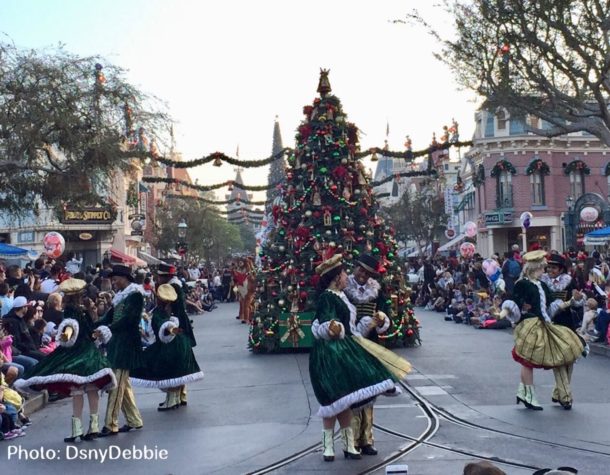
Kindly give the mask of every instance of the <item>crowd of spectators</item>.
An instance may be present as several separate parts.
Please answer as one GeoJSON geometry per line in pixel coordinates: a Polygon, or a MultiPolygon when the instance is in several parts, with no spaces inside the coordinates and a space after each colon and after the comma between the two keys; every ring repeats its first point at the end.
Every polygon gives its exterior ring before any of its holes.
{"type": "MultiPolygon", "coordinates": [[[[462,258],[452,251],[449,256],[438,256],[434,258],[410,259],[407,265],[407,275],[412,287],[412,300],[415,306],[441,313],[447,321],[471,325],[480,329],[505,329],[515,325],[501,311],[502,302],[511,298],[514,284],[520,278],[521,268],[521,252],[518,245],[514,245],[511,249],[501,255],[497,253],[489,257],[497,262],[501,275],[502,285],[498,286],[496,281],[488,276],[484,270],[483,265],[486,258],[478,254],[469,259],[462,258]]],[[[610,257],[595,251],[590,253],[571,250],[562,255],[566,263],[566,271],[571,277],[576,290],[583,293],[586,298],[585,305],[574,309],[574,329],[587,341],[609,344],[608,328],[610,319],[610,257]]],[[[548,255],[560,253],[553,250],[547,250],[548,255]]]]}
{"type": "MultiPolygon", "coordinates": [[[[82,268],[83,259],[78,259],[70,252],[63,261],[56,261],[43,257],[26,266],[0,264],[0,439],[8,440],[25,435],[30,420],[23,412],[24,402],[27,395],[18,393],[11,386],[26,371],[54,351],[56,331],[63,318],[62,294],[58,292],[59,283],[71,277],[86,281],[84,304],[93,316],[102,317],[111,306],[114,295],[110,278],[111,262],[107,259],[96,266],[82,268]]],[[[213,311],[217,306],[216,302],[226,300],[220,272],[194,266],[179,267],[178,278],[182,281],[188,311],[193,315],[213,311]]],[[[155,305],[154,269],[141,269],[134,271],[135,282],[140,285],[145,296],[145,311],[142,315],[140,327],[142,347],[149,346],[154,340],[154,334],[151,327],[150,314],[155,305]]],[[[50,394],[50,400],[60,399],[59,395],[50,394]]]]}

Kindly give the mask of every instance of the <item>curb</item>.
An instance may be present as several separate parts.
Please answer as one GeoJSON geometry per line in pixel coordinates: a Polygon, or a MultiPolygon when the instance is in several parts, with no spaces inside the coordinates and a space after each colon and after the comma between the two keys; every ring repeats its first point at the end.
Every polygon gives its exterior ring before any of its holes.
{"type": "Polygon", "coordinates": [[[600,355],[601,356],[610,357],[610,346],[598,343],[589,343],[590,349],[592,354],[600,355]]]}
{"type": "Polygon", "coordinates": [[[24,414],[28,415],[28,416],[37,411],[45,407],[48,402],[48,393],[46,390],[41,393],[35,395],[25,400],[23,407],[24,414]]]}

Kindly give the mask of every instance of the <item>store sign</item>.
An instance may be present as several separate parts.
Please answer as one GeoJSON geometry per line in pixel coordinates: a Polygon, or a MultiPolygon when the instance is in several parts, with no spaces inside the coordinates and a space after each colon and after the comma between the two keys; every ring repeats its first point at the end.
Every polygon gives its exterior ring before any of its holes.
{"type": "Polygon", "coordinates": [[[17,240],[18,243],[30,243],[35,241],[35,232],[33,231],[22,231],[18,233],[17,240]]]}
{"type": "Polygon", "coordinates": [[[79,234],[79,239],[85,241],[91,240],[93,238],[93,234],[92,233],[84,232],[79,234]]]}
{"type": "Polygon", "coordinates": [[[512,224],[513,219],[512,212],[496,212],[494,213],[485,213],[485,225],[489,225],[512,224]]]}
{"type": "Polygon", "coordinates": [[[81,224],[85,223],[94,224],[111,224],[115,219],[115,214],[113,210],[109,208],[97,208],[93,207],[89,208],[74,208],[66,207],[63,211],[63,216],[62,223],[67,224],[81,224]]]}

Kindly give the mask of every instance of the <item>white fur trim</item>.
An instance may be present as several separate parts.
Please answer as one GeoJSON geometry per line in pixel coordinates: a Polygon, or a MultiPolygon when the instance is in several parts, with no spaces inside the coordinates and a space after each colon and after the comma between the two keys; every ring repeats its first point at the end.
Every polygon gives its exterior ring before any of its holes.
{"type": "Polygon", "coordinates": [[[159,330],[159,340],[164,343],[167,344],[173,341],[176,335],[169,333],[170,331],[179,326],[177,323],[171,319],[162,324],[159,330]]]}
{"type": "Polygon", "coordinates": [[[75,343],[77,339],[79,332],[79,323],[74,319],[63,319],[59,326],[55,338],[56,342],[61,346],[66,347],[72,347],[75,343]],[[66,327],[70,327],[73,329],[73,333],[68,341],[62,341],[61,336],[66,327]]]}
{"type": "Polygon", "coordinates": [[[104,368],[91,375],[87,376],[82,376],[66,373],[61,373],[44,376],[35,376],[26,380],[22,379],[17,380],[14,385],[17,390],[32,393],[37,391],[33,389],[33,386],[44,385],[59,383],[68,383],[77,386],[86,385],[94,382],[97,380],[107,376],[111,376],[111,382],[100,389],[103,390],[109,390],[116,387],[116,379],[113,371],[109,368],[104,368]]]}
{"type": "Polygon", "coordinates": [[[548,274],[542,274],[541,281],[545,283],[549,287],[552,292],[557,292],[565,290],[570,284],[573,278],[568,274],[564,273],[555,278],[551,278],[548,274]]]}
{"type": "Polygon", "coordinates": [[[182,288],[182,283],[178,277],[177,276],[173,276],[168,282],[168,284],[175,284],[182,288]]]}
{"type": "Polygon", "coordinates": [[[115,307],[123,300],[131,294],[135,292],[140,292],[144,297],[145,293],[143,288],[141,285],[134,283],[130,283],[126,288],[118,292],[113,298],[112,303],[115,307]]]}
{"type": "Polygon", "coordinates": [[[395,387],[395,384],[390,378],[374,385],[364,388],[362,388],[339,399],[329,405],[320,407],[317,413],[318,417],[326,418],[333,417],[361,401],[377,396],[395,387]]]}
{"type": "Polygon", "coordinates": [[[107,344],[110,340],[112,337],[112,333],[109,327],[105,326],[106,325],[102,325],[96,328],[101,334],[100,337],[95,339],[95,342],[96,346],[100,346],[103,344],[107,344]]]}
{"type": "Polygon", "coordinates": [[[380,288],[380,284],[375,279],[369,278],[363,287],[360,285],[356,280],[353,274],[349,276],[347,286],[344,291],[349,298],[349,300],[357,304],[367,303],[377,299],[380,288]],[[360,290],[361,286],[364,290],[361,294],[360,290]]]}
{"type": "Polygon", "coordinates": [[[157,381],[151,380],[147,380],[136,378],[129,378],[133,386],[161,389],[173,388],[179,386],[187,384],[200,380],[204,378],[204,374],[201,370],[199,372],[177,378],[170,379],[157,381]]]}
{"type": "Polygon", "coordinates": [[[502,303],[501,308],[502,310],[507,312],[510,320],[515,324],[521,317],[521,312],[519,308],[515,302],[511,300],[507,300],[502,303]]]}
{"type": "Polygon", "coordinates": [[[327,291],[331,292],[342,300],[348,308],[350,315],[350,330],[352,334],[359,334],[357,328],[356,324],[357,316],[357,310],[355,306],[350,302],[347,296],[344,292],[327,289],[327,291]]]}
{"type": "MultiPolygon", "coordinates": [[[[317,339],[332,340],[329,331],[330,321],[322,323],[321,324],[316,318],[313,323],[311,328],[313,336],[317,339]]],[[[339,324],[341,328],[341,332],[338,339],[345,339],[345,329],[342,322],[334,321],[339,324]]]]}

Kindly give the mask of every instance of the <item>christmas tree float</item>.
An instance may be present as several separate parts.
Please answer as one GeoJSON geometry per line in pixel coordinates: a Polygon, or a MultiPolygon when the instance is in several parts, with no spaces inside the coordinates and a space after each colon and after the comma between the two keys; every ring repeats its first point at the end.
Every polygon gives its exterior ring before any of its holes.
{"type": "Polygon", "coordinates": [[[256,310],[249,337],[250,348],[256,352],[272,352],[287,349],[309,348],[312,343],[310,325],[315,314],[318,278],[313,269],[324,260],[337,253],[341,253],[349,270],[360,255],[371,254],[378,260],[383,294],[387,296],[392,326],[379,341],[387,346],[402,344],[411,345],[419,343],[419,323],[415,317],[397,256],[397,245],[392,227],[376,214],[379,208],[363,164],[359,159],[358,128],[348,121],[339,99],[332,94],[327,70],[321,70],[318,90],[320,97],[303,109],[305,118],[298,128],[294,153],[289,157],[285,183],[280,196],[274,201],[266,239],[258,255],[261,268],[257,279],[256,310]]]}

